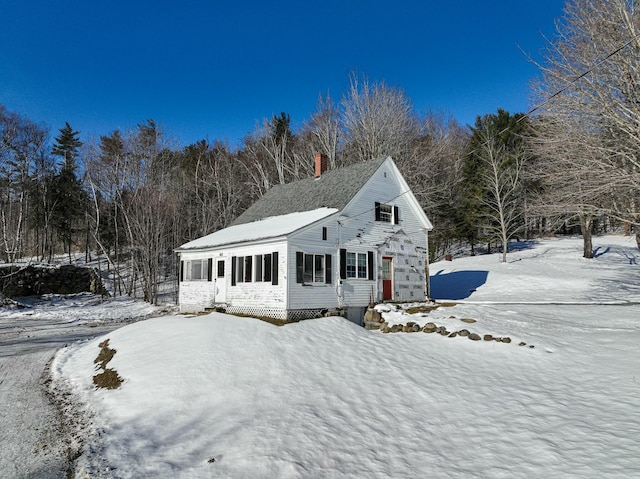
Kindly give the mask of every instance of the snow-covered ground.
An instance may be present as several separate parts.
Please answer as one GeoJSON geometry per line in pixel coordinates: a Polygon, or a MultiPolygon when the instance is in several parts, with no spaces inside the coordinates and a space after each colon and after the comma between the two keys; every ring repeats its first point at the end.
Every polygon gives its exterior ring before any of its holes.
{"type": "Polygon", "coordinates": [[[631,237],[596,237],[597,258],[583,260],[581,239],[551,239],[523,245],[501,265],[498,255],[475,256],[431,265],[433,297],[457,300],[425,315],[389,307],[383,316],[391,323],[434,322],[452,332],[466,329],[473,333],[512,339],[510,343],[419,333],[388,333],[366,330],[339,318],[323,318],[279,327],[257,320],[214,313],[206,316],[167,316],[134,323],[103,336],[61,349],[52,366],[56,387],[69,389],[84,406],[89,421],[84,453],[77,462],[76,477],[109,478],[175,477],[186,478],[446,477],[451,478],[640,478],[640,255],[631,237]],[[105,367],[115,369],[124,382],[119,389],[95,389],[92,378],[98,371],[94,361],[105,338],[116,352],[105,367]]]}
{"type": "Polygon", "coordinates": [[[22,298],[18,304],[8,302],[0,307],[0,478],[20,478],[55,479],[66,476],[69,459],[73,454],[77,443],[72,436],[73,431],[68,421],[63,420],[58,407],[51,403],[43,386],[48,381],[45,372],[48,363],[59,348],[71,343],[107,333],[130,322],[154,315],[163,314],[163,309],[127,298],[121,298],[105,301],[91,294],[63,295],[47,295],[41,298],[22,298]]]}

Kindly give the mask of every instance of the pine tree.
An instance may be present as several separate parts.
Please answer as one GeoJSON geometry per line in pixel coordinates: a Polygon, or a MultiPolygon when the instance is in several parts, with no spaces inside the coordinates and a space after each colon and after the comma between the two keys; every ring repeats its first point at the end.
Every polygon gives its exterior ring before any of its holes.
{"type": "Polygon", "coordinates": [[[78,138],[79,132],[73,130],[69,123],[65,123],[65,127],[60,130],[60,135],[55,139],[55,143],[52,149],[52,154],[61,157],[63,161],[59,172],[54,179],[52,191],[54,208],[53,219],[53,224],[58,236],[64,244],[71,263],[71,249],[75,236],[74,228],[82,220],[82,216],[86,209],[87,201],[87,196],[76,174],[77,165],[76,161],[80,156],[79,150],[83,143],[78,138]]]}
{"type": "Polygon", "coordinates": [[[503,151],[504,160],[500,167],[506,169],[513,165],[515,152],[519,151],[524,141],[522,135],[528,124],[521,113],[513,115],[502,109],[498,109],[497,113],[477,117],[468,145],[468,153],[464,156],[463,175],[463,196],[460,200],[455,215],[458,233],[458,237],[469,242],[473,253],[475,243],[485,240],[489,242],[495,239],[488,232],[493,225],[487,224],[487,218],[491,216],[487,210],[487,199],[488,191],[487,186],[483,180],[487,166],[484,156],[489,138],[503,151]]]}

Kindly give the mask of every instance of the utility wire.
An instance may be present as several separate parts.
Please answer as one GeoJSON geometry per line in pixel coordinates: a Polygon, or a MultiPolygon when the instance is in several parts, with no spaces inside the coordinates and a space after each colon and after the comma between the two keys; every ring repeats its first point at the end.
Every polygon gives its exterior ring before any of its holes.
{"type": "MultiPolygon", "coordinates": [[[[592,72],[601,65],[628,46],[634,41],[640,37],[640,33],[638,33],[622,45],[610,52],[585,71],[575,77],[564,87],[556,91],[540,103],[536,105],[515,121],[513,125],[507,126],[497,134],[501,135],[524,119],[530,117],[533,113],[537,111],[573,86],[580,80],[592,72]]],[[[468,154],[470,154],[476,151],[474,150],[468,154]]]]}
{"type": "MultiPolygon", "coordinates": [[[[543,101],[532,108],[517,119],[513,124],[506,127],[497,134],[501,135],[505,133],[524,119],[529,117],[534,113],[550,102],[556,97],[562,94],[574,85],[580,80],[592,72],[601,65],[628,46],[634,41],[640,37],[640,33],[638,33],[622,45],[610,52],[598,61],[592,66],[572,79],[566,86],[558,90],[543,101]]],[[[376,208],[373,207],[356,214],[347,218],[340,220],[340,223],[346,222],[372,211],[376,208]]],[[[410,190],[407,190],[386,201],[392,202],[398,198],[410,192],[410,190]]],[[[466,154],[469,155],[477,151],[477,148],[466,154]]]]}

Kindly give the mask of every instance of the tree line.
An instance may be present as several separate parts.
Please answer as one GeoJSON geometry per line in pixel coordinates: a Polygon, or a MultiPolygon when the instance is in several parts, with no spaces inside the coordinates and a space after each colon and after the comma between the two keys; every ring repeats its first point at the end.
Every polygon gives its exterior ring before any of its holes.
{"type": "Polygon", "coordinates": [[[295,130],[286,112],[262,120],[235,150],[222,141],[202,141],[183,147],[175,146],[154,120],[148,120],[127,131],[115,130],[97,138],[80,140],[80,134],[67,122],[51,141],[49,128],[0,106],[0,259],[10,262],[27,256],[50,262],[54,255],[83,251],[86,256],[100,254],[115,277],[113,293],[143,296],[146,301],[157,302],[160,282],[175,276],[173,248],[185,242],[228,226],[241,212],[273,186],[312,175],[314,153],[325,154],[330,169],[391,155],[435,227],[430,237],[430,256],[436,260],[462,241],[475,249],[479,244],[501,249],[506,262],[509,241],[579,227],[585,238],[584,257],[592,257],[591,233],[620,225],[635,232],[640,245],[638,202],[640,185],[639,138],[640,31],[636,3],[625,0],[567,0],[556,38],[550,41],[540,66],[541,78],[531,86],[537,105],[531,113],[513,113],[503,110],[478,116],[473,126],[462,126],[446,115],[429,112],[419,115],[403,90],[354,74],[339,100],[320,94],[314,113],[295,130]]]}

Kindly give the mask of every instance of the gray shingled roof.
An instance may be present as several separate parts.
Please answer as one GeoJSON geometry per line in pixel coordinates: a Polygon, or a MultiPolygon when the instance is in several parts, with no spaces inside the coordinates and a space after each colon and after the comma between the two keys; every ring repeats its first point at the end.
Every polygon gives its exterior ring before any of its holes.
{"type": "Polygon", "coordinates": [[[283,185],[274,186],[262,197],[237,218],[233,221],[232,225],[248,223],[268,217],[313,210],[321,207],[336,208],[341,211],[387,158],[380,159],[357,163],[350,166],[327,171],[317,179],[313,177],[307,178],[283,185]]]}

